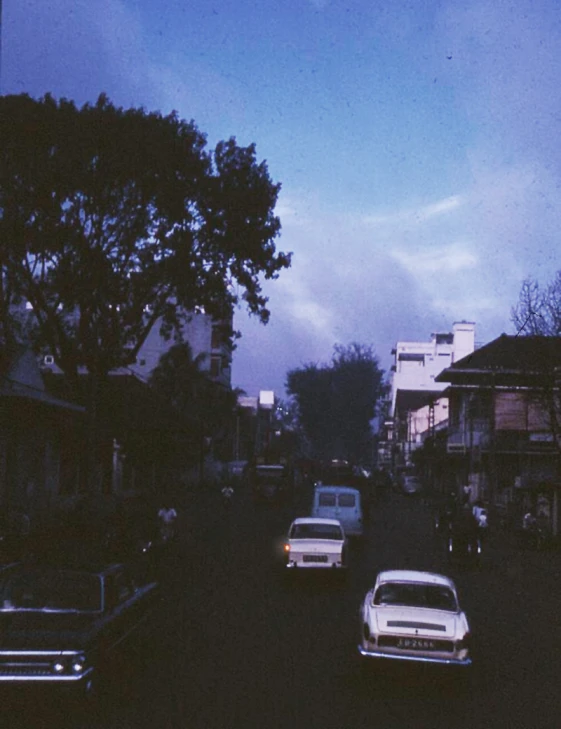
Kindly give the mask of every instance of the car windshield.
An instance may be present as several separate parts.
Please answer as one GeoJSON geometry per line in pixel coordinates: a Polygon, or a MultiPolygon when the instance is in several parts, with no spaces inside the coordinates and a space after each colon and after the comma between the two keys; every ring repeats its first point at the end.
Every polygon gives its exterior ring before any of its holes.
{"type": "Polygon", "coordinates": [[[374,605],[385,605],[415,607],[435,609],[455,612],[458,608],[455,594],[449,587],[442,585],[413,584],[409,583],[384,583],[378,587],[374,599],[374,605]]]}
{"type": "Polygon", "coordinates": [[[66,611],[93,612],[101,610],[101,580],[99,576],[83,572],[60,570],[46,570],[30,569],[10,573],[0,577],[0,611],[28,609],[62,612],[66,611]]]}
{"type": "Polygon", "coordinates": [[[323,524],[305,523],[293,525],[290,535],[290,539],[316,539],[339,540],[343,539],[341,528],[334,524],[323,524]]]}

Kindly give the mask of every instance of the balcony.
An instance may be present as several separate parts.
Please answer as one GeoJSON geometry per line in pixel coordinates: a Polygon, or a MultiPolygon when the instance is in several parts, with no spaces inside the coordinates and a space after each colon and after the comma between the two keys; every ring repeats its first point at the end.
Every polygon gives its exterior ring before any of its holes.
{"type": "Polygon", "coordinates": [[[494,433],[494,438],[490,433],[481,443],[481,447],[482,451],[492,451],[502,453],[551,453],[556,451],[557,447],[551,434],[544,432],[535,432],[512,430],[499,430],[494,433]]]}
{"type": "Polygon", "coordinates": [[[483,444],[488,437],[489,430],[487,421],[482,419],[474,419],[468,430],[466,425],[462,423],[458,425],[448,427],[447,448],[447,452],[451,454],[460,454],[465,453],[471,449],[479,447],[484,448],[483,444]]]}

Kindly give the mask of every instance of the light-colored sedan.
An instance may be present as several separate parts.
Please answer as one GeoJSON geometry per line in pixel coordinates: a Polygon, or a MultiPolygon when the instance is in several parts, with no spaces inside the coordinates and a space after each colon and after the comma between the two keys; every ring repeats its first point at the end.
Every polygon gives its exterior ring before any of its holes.
{"type": "Polygon", "coordinates": [[[346,568],[347,546],[344,531],[339,521],[334,519],[305,517],[295,519],[290,526],[284,546],[284,552],[287,568],[294,570],[307,569],[326,570],[341,570],[346,568]]]}
{"type": "Polygon", "coordinates": [[[435,573],[407,570],[392,570],[379,573],[374,586],[366,595],[360,609],[360,636],[358,648],[360,654],[366,658],[395,660],[464,666],[470,666],[470,632],[467,617],[460,607],[454,582],[447,577],[435,573]]]}

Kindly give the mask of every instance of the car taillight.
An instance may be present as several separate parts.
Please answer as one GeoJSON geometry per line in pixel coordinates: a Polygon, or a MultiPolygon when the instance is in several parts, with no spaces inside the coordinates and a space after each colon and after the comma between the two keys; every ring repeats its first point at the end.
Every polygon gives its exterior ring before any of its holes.
{"type": "Polygon", "coordinates": [[[458,650],[467,649],[470,647],[471,637],[469,633],[466,633],[462,639],[460,640],[455,641],[455,649],[458,650]]]}
{"type": "Polygon", "coordinates": [[[368,642],[372,644],[376,644],[376,637],[375,635],[371,633],[368,623],[364,623],[363,626],[363,633],[364,639],[368,642]]]}
{"type": "Polygon", "coordinates": [[[290,551],[290,544],[284,544],[284,552],[289,553],[290,551]]]}

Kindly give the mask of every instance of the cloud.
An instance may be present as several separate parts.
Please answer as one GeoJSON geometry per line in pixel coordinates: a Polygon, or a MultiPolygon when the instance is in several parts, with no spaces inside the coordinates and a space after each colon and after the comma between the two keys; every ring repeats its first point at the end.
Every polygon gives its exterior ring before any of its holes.
{"type": "Polygon", "coordinates": [[[460,241],[446,246],[439,246],[429,251],[416,251],[412,252],[397,250],[393,252],[393,256],[408,270],[415,275],[423,276],[446,273],[453,274],[478,266],[478,257],[471,252],[460,241]]]}
{"type": "Polygon", "coordinates": [[[365,224],[375,226],[393,224],[416,223],[421,223],[432,218],[445,214],[458,208],[462,203],[461,197],[457,195],[453,195],[444,199],[431,203],[399,210],[390,213],[365,215],[363,220],[365,224]]]}

